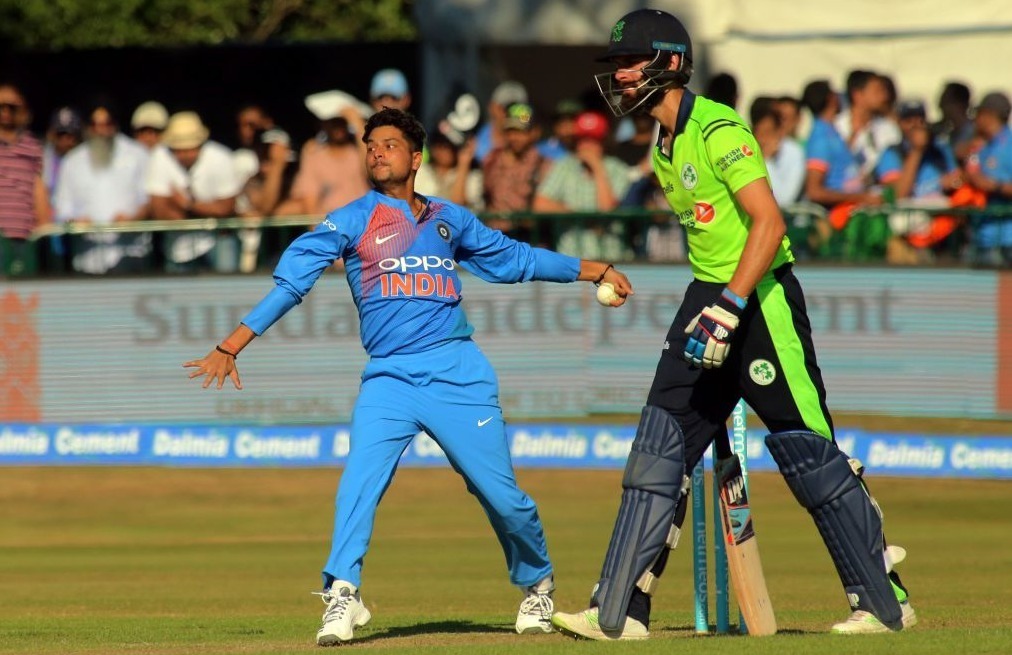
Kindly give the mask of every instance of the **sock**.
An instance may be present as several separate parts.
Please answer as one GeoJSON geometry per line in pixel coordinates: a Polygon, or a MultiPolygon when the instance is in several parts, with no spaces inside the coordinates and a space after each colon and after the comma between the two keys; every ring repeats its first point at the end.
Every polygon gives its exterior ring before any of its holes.
{"type": "Polygon", "coordinates": [[[651,597],[638,588],[635,588],[631,596],[627,612],[627,616],[640,622],[649,629],[649,618],[651,610],[651,597]]]}

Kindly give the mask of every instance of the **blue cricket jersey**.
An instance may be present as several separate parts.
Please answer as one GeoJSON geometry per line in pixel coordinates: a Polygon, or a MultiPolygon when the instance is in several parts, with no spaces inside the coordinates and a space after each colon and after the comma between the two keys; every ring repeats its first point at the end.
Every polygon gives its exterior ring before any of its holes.
{"type": "Polygon", "coordinates": [[[832,124],[817,117],[813,122],[812,129],[806,147],[806,168],[825,172],[824,184],[827,189],[843,192],[859,192],[863,190],[864,184],[861,176],[860,163],[832,124]]]}
{"type": "Polygon", "coordinates": [[[408,204],[373,190],[351,203],[328,214],[315,230],[298,237],[285,251],[274,272],[275,288],[241,321],[259,336],[308,293],[321,274],[339,258],[344,258],[347,280],[359,314],[362,343],[370,357],[422,352],[452,340],[469,339],[473,331],[461,306],[462,286],[457,264],[488,282],[512,283],[536,280],[573,283],[579,274],[580,260],[516,241],[484,225],[469,210],[441,198],[432,197],[416,223],[408,204]]]}
{"type": "MultiPolygon", "coordinates": [[[[958,167],[954,156],[948,145],[940,142],[930,143],[923,153],[910,194],[911,198],[921,198],[942,196],[945,192],[942,186],[942,179],[958,167]]],[[[883,152],[875,169],[876,176],[883,184],[891,184],[901,176],[904,160],[909,150],[909,144],[905,141],[900,144],[892,146],[883,152]]]]}
{"type": "MultiPolygon", "coordinates": [[[[980,151],[970,156],[967,162],[967,168],[977,167],[984,175],[1001,183],[1012,182],[1012,128],[1006,125],[997,135],[984,145],[980,151]]],[[[1004,217],[989,215],[978,215],[973,217],[973,227],[974,241],[979,248],[1012,247],[1012,220],[1004,217]]],[[[987,207],[992,208],[1012,205],[1012,199],[995,194],[988,194],[987,207]]]]}

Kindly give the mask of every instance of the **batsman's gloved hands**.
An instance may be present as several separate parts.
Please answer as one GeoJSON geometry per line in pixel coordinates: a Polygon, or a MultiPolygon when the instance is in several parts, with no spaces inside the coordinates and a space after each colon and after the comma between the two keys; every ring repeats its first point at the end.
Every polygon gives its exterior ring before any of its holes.
{"type": "Polygon", "coordinates": [[[728,354],[730,342],[747,301],[725,288],[717,302],[706,308],[690,322],[684,332],[689,335],[683,355],[684,359],[694,366],[708,369],[721,367],[728,354]]]}

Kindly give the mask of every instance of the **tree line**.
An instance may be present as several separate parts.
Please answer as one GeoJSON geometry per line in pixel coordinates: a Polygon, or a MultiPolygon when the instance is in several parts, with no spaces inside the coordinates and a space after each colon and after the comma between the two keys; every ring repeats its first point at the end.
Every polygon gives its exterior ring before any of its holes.
{"type": "Polygon", "coordinates": [[[321,41],[393,41],[414,40],[418,34],[412,18],[413,0],[213,0],[28,0],[0,0],[0,41],[13,49],[52,50],[139,46],[161,47],[239,43],[287,43],[321,41]]]}

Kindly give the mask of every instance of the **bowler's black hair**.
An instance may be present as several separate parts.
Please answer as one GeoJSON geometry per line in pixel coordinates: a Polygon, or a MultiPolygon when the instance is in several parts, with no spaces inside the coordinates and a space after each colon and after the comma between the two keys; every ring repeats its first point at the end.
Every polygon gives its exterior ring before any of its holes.
{"type": "Polygon", "coordinates": [[[367,120],[362,138],[363,142],[367,142],[373,129],[384,126],[391,126],[400,130],[412,148],[412,152],[421,152],[425,144],[426,138],[426,133],[420,122],[413,115],[398,109],[386,107],[374,114],[367,120]]]}

